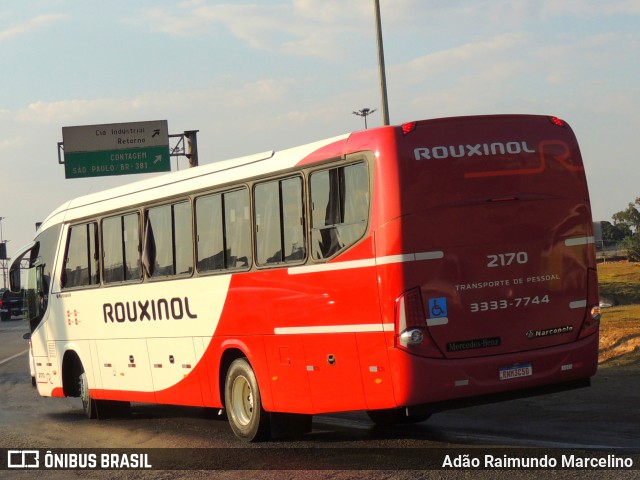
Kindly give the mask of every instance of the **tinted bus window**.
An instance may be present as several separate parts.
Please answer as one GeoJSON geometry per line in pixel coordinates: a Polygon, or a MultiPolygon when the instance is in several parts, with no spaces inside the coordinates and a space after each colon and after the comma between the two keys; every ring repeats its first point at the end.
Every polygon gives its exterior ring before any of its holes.
{"type": "Polygon", "coordinates": [[[313,258],[318,259],[328,258],[343,249],[354,244],[364,235],[366,229],[369,209],[369,186],[367,168],[364,162],[352,165],[314,172],[310,178],[312,206],[312,250],[313,258]]]}
{"type": "Polygon", "coordinates": [[[99,267],[97,251],[97,225],[94,223],[78,225],[70,227],[69,231],[67,247],[67,252],[65,259],[62,282],[62,288],[69,288],[93,285],[99,283],[99,267]]]}
{"type": "Polygon", "coordinates": [[[221,270],[225,268],[225,255],[223,223],[222,198],[220,194],[197,198],[195,208],[196,209],[197,253],[197,269],[204,272],[209,271],[221,270]]]}
{"type": "MultiPolygon", "coordinates": [[[[152,208],[147,211],[147,226],[145,242],[153,245],[153,254],[149,260],[150,264],[150,277],[158,277],[187,274],[191,273],[193,267],[191,207],[189,201],[152,208]]],[[[147,247],[147,252],[151,251],[147,247]]]]}
{"type": "Polygon", "coordinates": [[[287,179],[269,182],[257,185],[255,189],[256,221],[256,252],[258,265],[267,265],[296,262],[303,260],[306,255],[304,236],[304,227],[302,189],[302,182],[299,176],[287,179]]]}
{"type": "Polygon", "coordinates": [[[193,252],[192,248],[193,240],[192,225],[191,206],[189,202],[183,202],[173,206],[174,250],[175,248],[175,273],[179,275],[192,273],[193,269],[193,252]]]}
{"type": "Polygon", "coordinates": [[[105,283],[109,283],[140,280],[142,275],[140,260],[140,249],[139,216],[137,213],[107,218],[102,221],[103,261],[103,275],[105,283]]]}
{"type": "Polygon", "coordinates": [[[197,263],[198,270],[204,272],[248,268],[251,262],[251,240],[248,189],[243,189],[235,191],[201,197],[196,200],[197,263]]]}
{"type": "Polygon", "coordinates": [[[243,189],[223,194],[224,205],[225,245],[225,254],[226,268],[231,269],[244,269],[250,267],[252,260],[251,224],[250,211],[250,202],[248,189],[243,189]]]}

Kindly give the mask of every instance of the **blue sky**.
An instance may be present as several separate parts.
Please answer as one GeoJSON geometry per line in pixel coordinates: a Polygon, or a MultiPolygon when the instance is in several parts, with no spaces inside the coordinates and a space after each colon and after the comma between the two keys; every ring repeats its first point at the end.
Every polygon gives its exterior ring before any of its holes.
{"type": "MultiPolygon", "coordinates": [[[[380,108],[372,0],[123,1],[3,0],[0,4],[0,216],[10,255],[33,236],[34,224],[67,199],[142,178],[138,176],[65,180],[63,167],[57,163],[57,142],[62,141],[61,127],[167,119],[171,134],[197,128],[201,164],[267,150],[291,147],[363,128],[363,120],[350,112],[365,107],[380,108]]],[[[640,160],[635,142],[640,133],[640,0],[381,0],[391,124],[443,116],[500,113],[554,114],[570,122],[578,138],[586,165],[595,220],[607,220],[640,195],[640,160]]],[[[382,124],[379,110],[369,117],[369,127],[382,124]]]]}

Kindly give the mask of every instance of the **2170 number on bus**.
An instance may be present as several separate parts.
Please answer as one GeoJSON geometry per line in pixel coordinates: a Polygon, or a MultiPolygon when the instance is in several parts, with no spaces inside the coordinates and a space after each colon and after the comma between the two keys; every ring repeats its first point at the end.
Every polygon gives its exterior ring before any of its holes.
{"type": "Polygon", "coordinates": [[[510,308],[514,308],[525,307],[531,305],[538,305],[550,303],[549,295],[543,295],[545,296],[523,297],[518,297],[511,299],[504,299],[473,303],[470,304],[471,313],[502,310],[510,308]]]}

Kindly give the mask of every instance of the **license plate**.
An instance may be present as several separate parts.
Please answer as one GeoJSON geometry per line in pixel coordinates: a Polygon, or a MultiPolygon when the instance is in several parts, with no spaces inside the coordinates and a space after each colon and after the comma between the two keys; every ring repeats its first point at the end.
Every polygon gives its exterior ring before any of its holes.
{"type": "Polygon", "coordinates": [[[531,376],[533,373],[531,364],[520,364],[507,367],[500,368],[499,373],[499,380],[508,380],[516,378],[531,376]]]}

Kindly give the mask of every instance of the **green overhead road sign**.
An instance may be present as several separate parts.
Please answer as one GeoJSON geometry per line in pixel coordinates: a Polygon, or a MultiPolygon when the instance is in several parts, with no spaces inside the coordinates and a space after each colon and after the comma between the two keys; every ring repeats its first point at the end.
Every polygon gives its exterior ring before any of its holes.
{"type": "Polygon", "coordinates": [[[74,178],[104,176],[170,171],[170,158],[167,120],[143,122],[67,127],[62,128],[64,151],[65,178],[74,178]]]}

